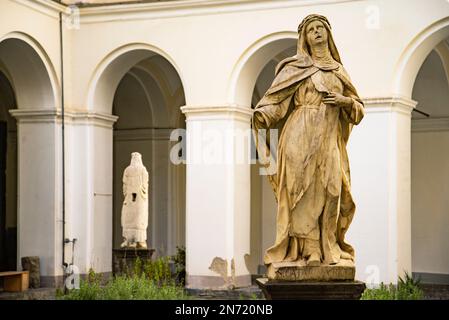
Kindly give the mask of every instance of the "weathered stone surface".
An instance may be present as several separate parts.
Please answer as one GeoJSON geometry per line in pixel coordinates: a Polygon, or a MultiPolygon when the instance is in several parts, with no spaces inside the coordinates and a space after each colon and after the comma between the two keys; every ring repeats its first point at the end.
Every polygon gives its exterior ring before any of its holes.
{"type": "Polygon", "coordinates": [[[123,176],[123,192],[124,198],[121,215],[122,235],[124,239],[121,245],[122,248],[147,248],[148,207],[148,186],[149,174],[142,162],[142,158],[141,154],[133,151],[130,164],[125,170],[123,176]]]}
{"type": "MultiPolygon", "coordinates": [[[[305,260],[308,267],[326,266],[338,263],[342,260],[354,260],[354,249],[346,242],[345,235],[355,215],[355,205],[350,189],[350,173],[346,145],[353,126],[359,124],[364,116],[364,106],[342,65],[341,59],[333,38],[329,20],[320,14],[311,14],[304,18],[298,28],[297,54],[281,61],[276,68],[276,75],[270,87],[255,107],[252,120],[256,145],[260,162],[269,173],[268,177],[277,200],[276,231],[276,242],[265,252],[264,260],[265,265],[273,265],[279,262],[305,260]],[[270,130],[270,135],[272,130],[276,128],[279,137],[277,149],[271,145],[272,140],[263,137],[265,130],[270,130]]],[[[272,266],[269,278],[304,279],[342,279],[353,278],[353,268],[278,268],[272,266]]]]}
{"type": "Polygon", "coordinates": [[[32,256],[28,257],[22,257],[21,259],[22,269],[25,271],[29,271],[29,284],[30,288],[39,288],[40,286],[40,260],[38,256],[32,256]]]}
{"type": "Polygon", "coordinates": [[[342,260],[339,264],[333,265],[308,266],[302,262],[284,262],[269,264],[267,271],[267,277],[272,280],[303,281],[333,281],[354,280],[355,274],[355,267],[351,261],[342,260]]]}
{"type": "Polygon", "coordinates": [[[364,283],[359,281],[346,281],[324,282],[302,281],[288,281],[270,280],[267,278],[260,278],[255,281],[258,284],[267,300],[359,300],[366,287],[364,283]]]}

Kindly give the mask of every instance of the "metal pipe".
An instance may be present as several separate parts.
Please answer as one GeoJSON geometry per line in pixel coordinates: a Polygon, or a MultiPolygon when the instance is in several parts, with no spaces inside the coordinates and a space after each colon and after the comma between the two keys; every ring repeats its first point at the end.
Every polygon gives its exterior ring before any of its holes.
{"type": "Polygon", "coordinates": [[[67,267],[67,263],[65,261],[65,247],[66,243],[65,234],[65,180],[65,116],[64,81],[64,65],[63,32],[63,25],[62,12],[59,12],[60,46],[60,67],[61,77],[60,81],[61,85],[61,123],[62,153],[62,263],[63,267],[67,267]]]}
{"type": "Polygon", "coordinates": [[[424,112],[416,108],[414,108],[413,111],[423,115],[427,117],[430,117],[430,114],[424,112]]]}

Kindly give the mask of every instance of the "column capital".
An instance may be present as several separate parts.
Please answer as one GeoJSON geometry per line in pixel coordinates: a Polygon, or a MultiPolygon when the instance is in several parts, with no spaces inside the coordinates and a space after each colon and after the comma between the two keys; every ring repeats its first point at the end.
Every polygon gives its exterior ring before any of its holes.
{"type": "Polygon", "coordinates": [[[205,106],[197,105],[199,106],[185,106],[181,107],[181,110],[186,116],[187,121],[192,120],[234,120],[246,122],[250,122],[253,112],[250,106],[229,105],[225,105],[205,106]]]}
{"type": "MultiPolygon", "coordinates": [[[[92,125],[110,128],[112,128],[114,123],[117,121],[118,117],[113,115],[89,111],[82,110],[66,109],[64,115],[66,124],[79,125],[92,125]]],[[[9,111],[12,116],[20,123],[61,123],[62,119],[62,113],[61,109],[14,109],[9,111]]]]}
{"type": "Polygon", "coordinates": [[[371,97],[362,98],[365,105],[365,108],[368,113],[375,113],[396,112],[401,113],[407,115],[411,115],[412,110],[417,106],[417,102],[411,99],[401,96],[396,96],[371,97]]]}

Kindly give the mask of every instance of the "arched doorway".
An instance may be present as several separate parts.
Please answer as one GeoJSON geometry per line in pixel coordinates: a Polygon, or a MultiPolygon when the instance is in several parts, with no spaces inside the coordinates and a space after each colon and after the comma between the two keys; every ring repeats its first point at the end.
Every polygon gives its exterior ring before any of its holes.
{"type": "MultiPolygon", "coordinates": [[[[138,152],[142,154],[144,164],[149,172],[149,222],[147,232],[147,240],[149,247],[155,248],[158,255],[171,255],[176,253],[176,246],[183,246],[185,242],[185,168],[183,164],[174,163],[171,157],[171,148],[179,141],[171,141],[170,137],[174,129],[185,128],[185,120],[179,108],[186,103],[181,78],[173,65],[164,54],[159,54],[152,50],[144,49],[145,45],[137,45],[138,49],[121,48],[122,54],[118,54],[110,61],[99,79],[96,93],[93,97],[95,109],[118,116],[113,132],[112,193],[112,231],[113,248],[119,248],[122,241],[121,212],[123,199],[122,188],[122,178],[125,168],[129,165],[132,152],[138,152]]],[[[177,157],[185,157],[180,153],[177,157]]]]}
{"type": "Polygon", "coordinates": [[[150,246],[156,248],[159,255],[174,254],[177,246],[184,245],[185,237],[184,233],[185,219],[185,169],[183,165],[177,166],[170,161],[170,149],[173,144],[170,140],[170,135],[173,130],[179,128],[185,128],[185,122],[179,108],[186,103],[181,82],[175,70],[166,59],[159,55],[155,55],[138,63],[127,72],[120,82],[114,97],[113,114],[119,117],[114,127],[114,180],[113,184],[114,212],[114,248],[119,247],[122,241],[120,220],[122,204],[122,176],[125,168],[129,165],[131,153],[136,151],[142,154],[144,164],[149,172],[150,179],[149,218],[149,226],[147,232],[147,238],[150,246]]]}
{"type": "Polygon", "coordinates": [[[412,154],[411,161],[412,165],[411,210],[412,271],[415,277],[420,278],[423,283],[440,283],[449,284],[449,142],[449,38],[437,45],[428,55],[420,68],[413,87],[412,97],[417,103],[417,112],[413,112],[412,119],[411,146],[412,154]]]}
{"type": "Polygon", "coordinates": [[[4,73],[0,70],[0,271],[13,270],[17,270],[17,166],[17,128],[15,119],[9,114],[9,110],[16,108],[15,96],[13,89],[9,80],[4,73]]]}

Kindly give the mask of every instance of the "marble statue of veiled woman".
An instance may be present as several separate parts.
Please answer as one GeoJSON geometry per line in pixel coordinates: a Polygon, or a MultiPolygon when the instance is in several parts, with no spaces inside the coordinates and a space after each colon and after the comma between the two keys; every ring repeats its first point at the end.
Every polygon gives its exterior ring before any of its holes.
{"type": "MultiPolygon", "coordinates": [[[[279,129],[279,137],[277,156],[277,170],[275,174],[268,176],[278,202],[276,226],[276,242],[265,254],[263,262],[267,265],[278,262],[290,262],[302,260],[307,266],[330,265],[337,264],[343,259],[352,264],[354,256],[354,249],[345,242],[345,234],[353,218],[355,206],[350,189],[350,172],[346,146],[352,127],[360,122],[364,115],[363,104],[342,64],[332,36],[329,21],[323,16],[314,14],[306,17],[298,27],[299,36],[297,54],[280,62],[275,71],[276,75],[272,84],[256,107],[253,116],[253,129],[279,129]]],[[[257,147],[261,158],[266,160],[274,155],[263,152],[268,149],[257,140],[257,147]]]]}

